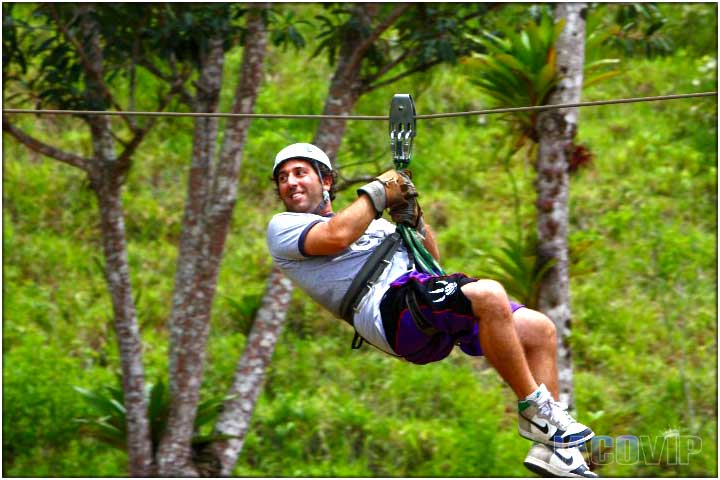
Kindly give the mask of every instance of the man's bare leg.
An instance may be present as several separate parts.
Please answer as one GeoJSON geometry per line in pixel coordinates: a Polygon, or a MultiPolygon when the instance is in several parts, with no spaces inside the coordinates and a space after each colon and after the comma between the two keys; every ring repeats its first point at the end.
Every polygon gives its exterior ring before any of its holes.
{"type": "Polygon", "coordinates": [[[548,317],[537,311],[527,308],[519,308],[513,315],[516,331],[523,348],[526,360],[535,381],[539,384],[544,383],[554,398],[558,399],[557,341],[555,325],[548,317]]]}
{"type": "Polygon", "coordinates": [[[537,390],[538,385],[533,377],[524,353],[524,348],[519,339],[507,295],[503,287],[498,282],[491,280],[478,280],[461,287],[464,295],[471,301],[474,316],[479,319],[479,334],[481,347],[486,358],[513,390],[520,400],[537,390]]]}
{"type": "Polygon", "coordinates": [[[520,436],[553,447],[568,448],[575,447],[589,440],[594,434],[591,429],[575,420],[552,400],[557,391],[557,377],[555,333],[551,322],[542,314],[529,310],[514,317],[505,291],[499,283],[491,280],[479,280],[462,286],[462,291],[471,303],[472,309],[479,322],[480,343],[486,358],[518,396],[518,425],[520,436]],[[538,388],[538,381],[550,384],[548,390],[538,388]]]}

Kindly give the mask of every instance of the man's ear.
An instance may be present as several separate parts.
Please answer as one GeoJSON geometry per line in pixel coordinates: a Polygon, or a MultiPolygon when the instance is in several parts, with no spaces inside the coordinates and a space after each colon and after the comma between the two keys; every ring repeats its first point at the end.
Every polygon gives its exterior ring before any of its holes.
{"type": "Polygon", "coordinates": [[[331,175],[325,175],[327,176],[323,176],[323,189],[328,191],[332,188],[333,179],[331,175]]]}

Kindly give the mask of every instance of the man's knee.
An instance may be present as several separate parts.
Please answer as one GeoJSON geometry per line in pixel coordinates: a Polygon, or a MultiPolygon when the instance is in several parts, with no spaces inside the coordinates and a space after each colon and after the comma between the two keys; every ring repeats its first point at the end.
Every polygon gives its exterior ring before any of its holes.
{"type": "Polygon", "coordinates": [[[556,340],[556,328],[554,322],[548,317],[542,313],[528,308],[521,308],[515,312],[514,316],[517,327],[518,333],[522,339],[526,338],[528,343],[533,343],[544,344],[548,343],[553,344],[556,340]]]}
{"type": "Polygon", "coordinates": [[[534,315],[534,321],[538,334],[545,338],[555,340],[556,336],[556,328],[554,322],[548,317],[542,313],[535,311],[531,311],[534,315]]]}

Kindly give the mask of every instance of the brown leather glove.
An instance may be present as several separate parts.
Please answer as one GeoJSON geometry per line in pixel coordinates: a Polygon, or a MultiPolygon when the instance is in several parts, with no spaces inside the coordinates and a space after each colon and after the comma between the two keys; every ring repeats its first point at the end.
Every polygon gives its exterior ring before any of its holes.
{"type": "Polygon", "coordinates": [[[417,192],[411,180],[411,174],[409,170],[405,170],[398,172],[394,169],[385,172],[377,177],[371,182],[357,190],[358,195],[365,194],[369,197],[376,211],[376,218],[380,218],[384,209],[397,207],[407,205],[409,199],[418,196],[417,192]]]}
{"type": "Polygon", "coordinates": [[[417,193],[414,197],[410,198],[405,205],[399,205],[394,207],[389,210],[389,213],[393,221],[397,224],[401,224],[415,229],[420,234],[424,236],[424,230],[423,213],[418,201],[417,200],[417,193]]]}

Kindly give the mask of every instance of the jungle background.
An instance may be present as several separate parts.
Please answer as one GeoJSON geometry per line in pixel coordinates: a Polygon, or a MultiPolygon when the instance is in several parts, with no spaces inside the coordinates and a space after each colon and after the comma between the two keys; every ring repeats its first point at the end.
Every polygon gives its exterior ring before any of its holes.
{"type": "MultiPolygon", "coordinates": [[[[570,227],[572,338],[577,416],[597,433],[615,439],[628,435],[642,439],[638,461],[609,448],[590,458],[602,476],[717,476],[717,98],[708,98],[581,108],[577,141],[590,152],[570,177],[570,227]],[[700,439],[689,456],[684,438],[700,439]]],[[[483,360],[454,353],[443,362],[420,367],[401,362],[368,348],[350,351],[351,330],[295,290],[234,476],[401,476],[527,476],[522,460],[530,444],[517,435],[513,394],[483,360]]],[[[8,476],[127,476],[127,454],[93,435],[87,424],[99,411],[81,392],[117,388],[120,360],[104,272],[97,202],[84,173],[31,151],[3,134],[3,475],[8,476]]],[[[429,223],[436,228],[444,270],[486,274],[508,240],[534,231],[533,159],[524,148],[504,162],[511,128],[502,116],[488,116],[419,121],[411,167],[429,223]]],[[[142,341],[146,380],[150,383],[168,382],[168,319],[193,137],[191,118],[159,119],[134,154],[123,192],[130,270],[142,341]]],[[[310,141],[318,121],[257,119],[250,123],[238,187],[239,191],[213,304],[201,398],[212,402],[225,396],[264,292],[271,265],[265,244],[265,225],[281,207],[269,178],[273,157],[286,143],[310,141]]],[[[583,101],[717,90],[717,6],[713,4],[659,4],[663,25],[641,38],[615,33],[586,53],[587,59],[615,58],[619,74],[582,90],[583,101]]],[[[259,113],[321,113],[333,67],[325,54],[312,55],[323,40],[316,25],[329,6],[287,3],[276,21],[305,42],[283,43],[279,33],[269,47],[255,109],[259,113]]],[[[371,91],[358,100],[354,114],[385,116],[394,93],[412,93],[420,114],[483,109],[495,104],[477,85],[478,65],[463,57],[371,91]]],[[[351,121],[335,160],[346,177],[377,173],[391,166],[386,122],[351,121]]],[[[90,140],[79,120],[70,116],[11,116],[18,127],[70,150],[91,151],[90,140]]],[[[539,6],[510,4],[490,13],[495,31],[510,30],[536,16],[539,6]]],[[[588,18],[588,35],[619,21],[613,5],[594,5],[588,18]]],[[[4,108],[36,106],[16,100],[25,86],[6,81],[4,69],[4,108]]],[[[156,96],[157,78],[138,70],[137,90],[156,96]]],[[[243,56],[240,45],[229,50],[224,68],[235,73],[243,56]]],[[[12,15],[32,22],[33,4],[17,5],[12,15]]],[[[234,91],[223,88],[219,111],[229,111],[234,91]]],[[[349,187],[333,203],[340,209],[356,196],[349,187]]]]}

